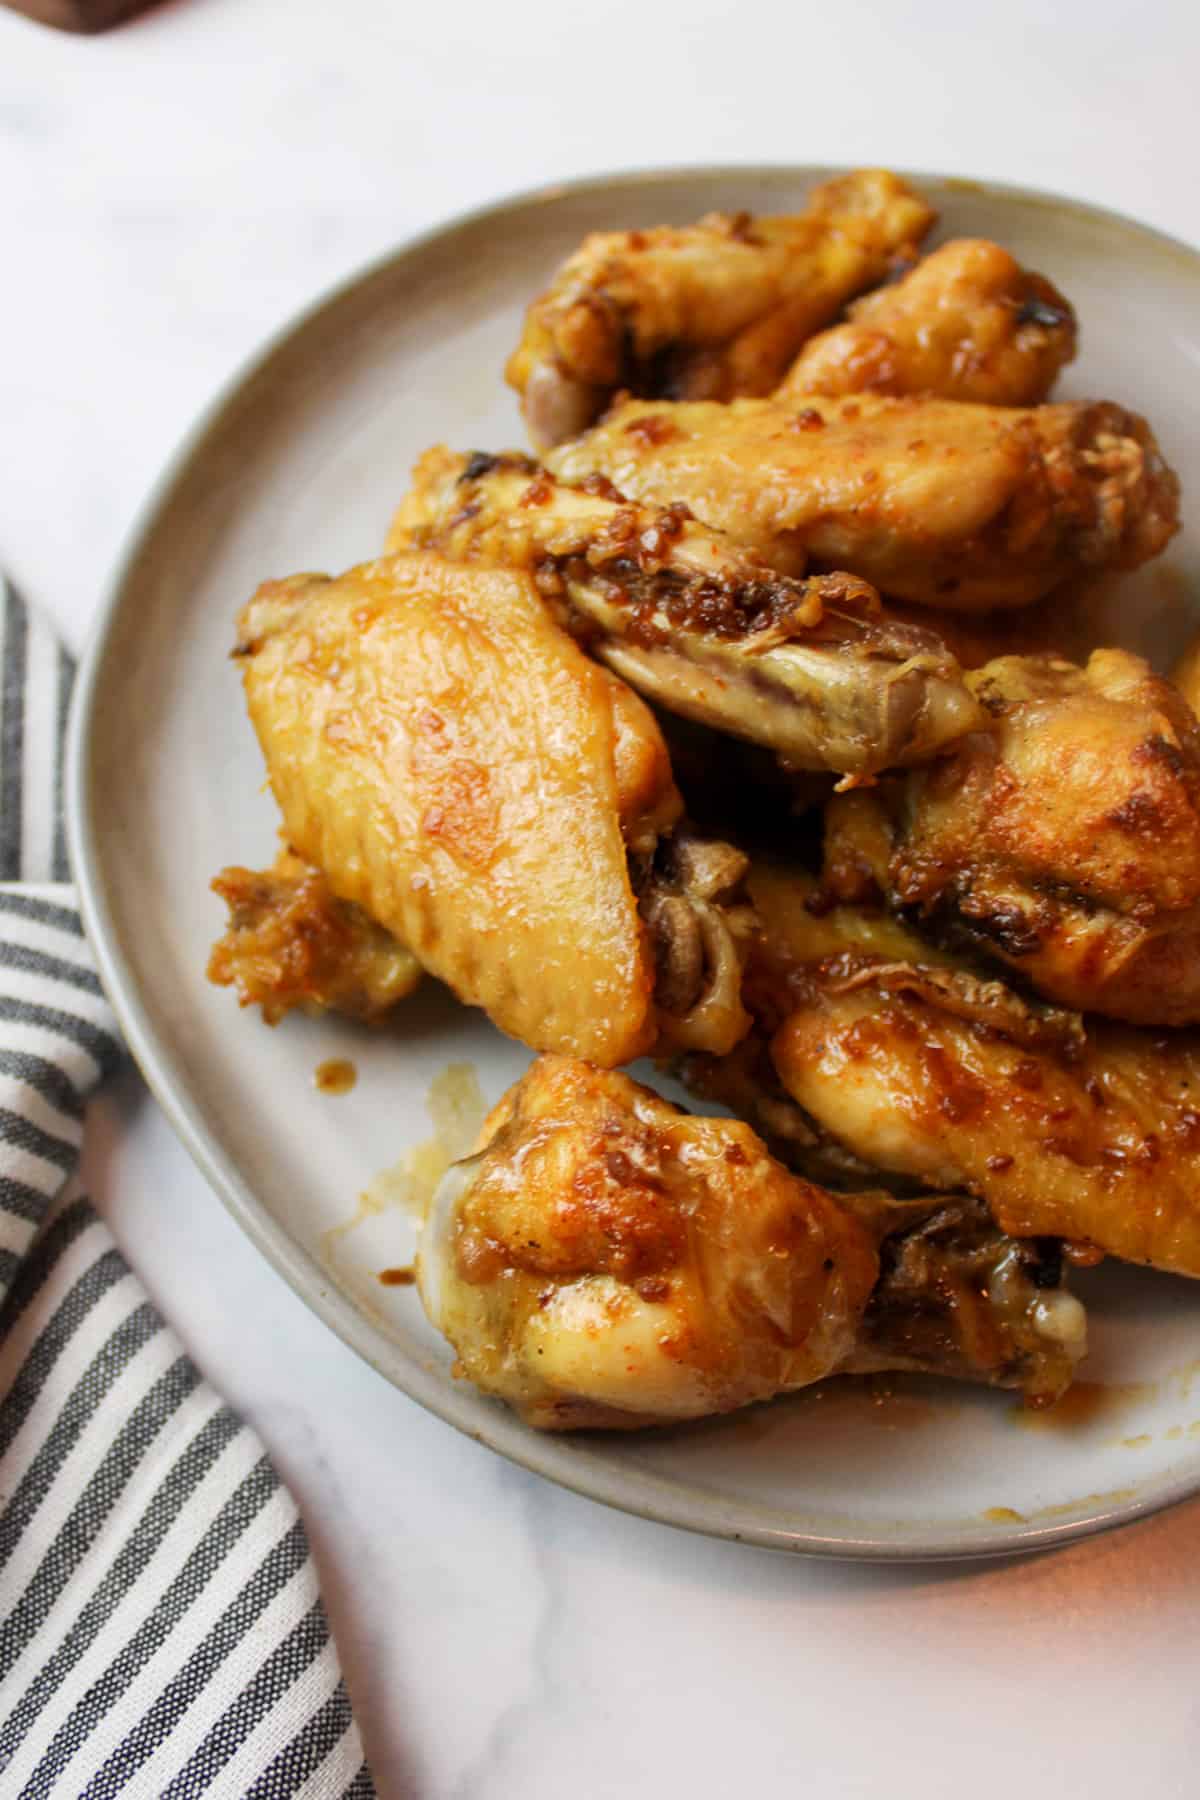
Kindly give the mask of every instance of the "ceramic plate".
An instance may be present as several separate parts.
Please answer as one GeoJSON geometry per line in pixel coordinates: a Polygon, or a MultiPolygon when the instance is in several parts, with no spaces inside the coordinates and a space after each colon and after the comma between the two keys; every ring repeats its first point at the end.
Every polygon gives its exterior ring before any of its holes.
{"type": "MultiPolygon", "coordinates": [[[[224,914],[207,883],[223,864],[271,861],[277,822],[229,656],[235,611],[263,577],[348,566],[376,553],[414,457],[431,442],[494,448],[524,441],[514,400],[500,377],[526,302],[587,230],[689,221],[714,208],[791,212],[828,169],[742,168],[629,175],[543,191],[472,216],[411,244],[351,282],[287,330],[221,398],[170,469],[138,529],[81,677],[73,723],[70,782],[72,849],[89,930],[134,1055],[181,1137],[245,1230],[310,1305],[390,1380],[443,1418],[521,1464],[597,1499],[683,1527],[811,1553],[880,1558],[972,1556],[1042,1546],[1141,1514],[1200,1489],[1200,1388],[1190,1391],[1200,1340],[1200,1285],[1110,1268],[1079,1284],[1090,1306],[1093,1346],[1082,1403],[1031,1430],[1013,1397],[906,1380],[889,1397],[847,1381],[727,1419],[646,1435],[557,1439],[534,1434],[451,1374],[451,1353],[426,1323],[413,1287],[381,1285],[378,1272],[410,1262],[414,1229],[397,1178],[378,1179],[431,1135],[428,1101],[449,1065],[469,1065],[489,1102],[523,1070],[529,1056],[430,982],[403,1008],[394,1031],[372,1036],[336,1022],[293,1019],[271,1031],[205,980],[206,954],[224,914]],[[338,1099],[314,1089],[316,1065],[337,1056],[357,1065],[358,1085],[338,1099]]],[[[1200,492],[1200,255],[1122,218],[1036,193],[916,176],[942,213],[941,235],[993,235],[1073,298],[1082,320],[1082,355],[1060,385],[1063,397],[1115,397],[1148,413],[1191,495],[1200,492]]],[[[1195,524],[1158,564],[1124,584],[1102,630],[1146,647],[1161,664],[1187,635],[1200,543],[1195,524]]]]}

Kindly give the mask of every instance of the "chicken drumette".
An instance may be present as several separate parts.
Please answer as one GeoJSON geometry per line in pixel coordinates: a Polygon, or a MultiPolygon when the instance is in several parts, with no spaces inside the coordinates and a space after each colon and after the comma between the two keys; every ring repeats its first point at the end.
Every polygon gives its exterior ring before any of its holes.
{"type": "Polygon", "coordinates": [[[541,449],[574,435],[595,420],[619,387],[642,394],[721,399],[770,393],[805,339],[835,318],[843,303],[884,278],[896,257],[909,255],[933,223],[934,213],[902,180],[886,171],[864,169],[815,188],[803,214],[774,218],[713,214],[691,227],[595,234],[587,238],[528,310],[521,342],[507,364],[507,380],[519,393],[532,440],[541,449]]]}
{"type": "Polygon", "coordinates": [[[552,618],[527,577],[414,555],[382,559],[341,577],[303,576],[263,585],[242,614],[238,643],[248,703],[291,846],[319,872],[338,901],[351,903],[504,1030],[537,1048],[568,1050],[605,1065],[629,1060],[654,1045],[733,1044],[747,1023],[739,998],[741,946],[750,919],[736,897],[745,859],[729,847],[698,841],[679,824],[680,802],[661,735],[644,703],[610,672],[589,660],[552,618]]]}
{"type": "Polygon", "coordinates": [[[631,401],[616,406],[598,426],[547,457],[552,472],[572,484],[602,474],[634,501],[680,504],[782,573],[799,575],[811,564],[850,570],[890,596],[955,612],[1023,606],[1074,574],[1136,566],[1159,553],[1178,526],[1178,485],[1143,418],[1109,402],[1016,408],[865,394],[852,398],[809,396],[716,404],[631,401]]]}
{"type": "Polygon", "coordinates": [[[892,395],[927,394],[983,404],[1029,406],[1046,399],[1058,372],[1076,353],[1076,320],[1070,304],[1044,277],[1024,270],[1006,250],[986,240],[959,239],[946,244],[919,262],[904,278],[864,296],[850,307],[848,321],[817,335],[806,344],[775,396],[787,402],[813,394],[835,395],[868,392],[892,395]]]}
{"type": "Polygon", "coordinates": [[[469,1378],[541,1428],[634,1427],[719,1413],[801,1387],[839,1371],[920,1368],[1023,1389],[1035,1401],[1050,1400],[1067,1385],[1085,1346],[1082,1308],[1061,1289],[1058,1258],[1004,1238],[976,1203],[933,1197],[904,1203],[884,1194],[834,1195],[784,1170],[743,1122],[688,1115],[627,1078],[566,1058],[543,1057],[502,1101],[485,1128],[485,1148],[444,1177],[422,1234],[417,1264],[421,1296],[431,1320],[449,1338],[469,1378]]]}
{"type": "Polygon", "coordinates": [[[754,556],[690,519],[685,509],[634,506],[603,482],[579,488],[564,487],[520,454],[460,456],[435,448],[422,458],[392,528],[388,548],[429,548],[456,560],[485,561],[530,572],[548,605],[591,652],[657,705],[773,750],[791,768],[859,775],[928,758],[983,720],[957,665],[935,633],[883,617],[877,594],[864,582],[839,574],[800,579],[777,575],[754,556]]]}

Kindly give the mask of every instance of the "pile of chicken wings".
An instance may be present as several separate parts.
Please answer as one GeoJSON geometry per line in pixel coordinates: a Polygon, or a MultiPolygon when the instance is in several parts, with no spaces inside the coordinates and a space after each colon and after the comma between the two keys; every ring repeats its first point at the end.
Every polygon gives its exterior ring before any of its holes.
{"type": "Polygon", "coordinates": [[[423,1303],[472,1380],[541,1428],[631,1427],[720,1413],[845,1371],[924,1370],[1012,1388],[1045,1405],[1066,1389],[1086,1350],[1086,1319],[1066,1276],[1106,1256],[1200,1277],[1200,787],[1197,668],[1170,682],[1128,652],[1097,645],[1082,663],[1058,655],[1046,596],[1156,557],[1178,528],[1179,488],[1146,420],[1113,401],[1047,402],[1077,343],[1070,301],[994,243],[961,239],[920,254],[936,215],[917,191],[887,171],[858,171],[818,187],[795,217],[708,216],[695,225],[589,236],[533,302],[507,369],[536,451],[432,448],[419,460],[379,557],[340,575],[267,580],[241,612],[235,650],[286,844],[270,870],[225,869],[215,882],[231,913],[209,970],[273,1023],[294,1006],[404,1023],[403,999],[426,971],[539,1055],[440,1186],[422,1233],[417,1273],[423,1303]],[[648,1054],[720,1114],[687,1113],[619,1071],[648,1054]]]}

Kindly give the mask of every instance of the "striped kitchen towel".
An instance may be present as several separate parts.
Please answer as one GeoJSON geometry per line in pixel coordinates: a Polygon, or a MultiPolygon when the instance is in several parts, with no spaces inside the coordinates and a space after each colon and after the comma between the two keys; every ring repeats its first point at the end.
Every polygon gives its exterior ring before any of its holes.
{"type": "Polygon", "coordinates": [[[373,1795],[298,1511],[254,1435],[210,1388],[151,1304],[101,1219],[71,1181],[81,1144],[86,1096],[123,1056],[115,1023],[92,968],[66,866],[61,826],[61,746],[73,666],[49,628],[1,583],[0,706],[0,1794],[7,1800],[60,1800],[318,1797],[373,1795]]]}

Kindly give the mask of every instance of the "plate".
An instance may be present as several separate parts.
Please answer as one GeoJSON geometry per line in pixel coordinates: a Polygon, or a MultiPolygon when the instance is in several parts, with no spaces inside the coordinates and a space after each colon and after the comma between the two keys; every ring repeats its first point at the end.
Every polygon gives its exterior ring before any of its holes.
{"type": "MultiPolygon", "coordinates": [[[[381,1174],[431,1135],[427,1104],[449,1065],[470,1065],[489,1102],[523,1070],[529,1055],[428,982],[384,1035],[296,1018],[271,1031],[204,980],[206,954],[224,914],[207,882],[223,864],[270,862],[278,823],[229,657],[235,612],[262,578],[305,569],[341,569],[376,553],[414,457],[434,440],[469,449],[523,442],[516,406],[500,375],[527,301],[587,230],[689,221],[714,208],[791,212],[830,170],[771,167],[634,174],[544,190],[473,215],[410,244],[350,282],[286,330],[222,396],[177,457],[136,531],[78,683],[69,756],[70,837],[87,927],[130,1048],[183,1141],[247,1233],[320,1317],[405,1393],[510,1459],[598,1500],[681,1527],[809,1553],[882,1559],[974,1556],[1041,1547],[1145,1513],[1200,1489],[1200,1390],[1190,1392],[1200,1348],[1200,1286],[1111,1268],[1078,1285],[1091,1306],[1094,1347],[1081,1397],[1053,1423],[1028,1429],[1013,1397],[906,1379],[890,1395],[846,1380],[724,1420],[623,1438],[540,1436],[452,1375],[450,1350],[425,1322],[414,1288],[381,1285],[378,1272],[410,1261],[414,1224],[381,1174]],[[314,1089],[315,1066],[333,1056],[354,1061],[358,1085],[337,1099],[314,1089]]],[[[1148,413],[1190,493],[1200,491],[1200,255],[1128,219],[1037,193],[916,175],[943,215],[940,236],[992,235],[1065,288],[1081,313],[1083,352],[1060,386],[1064,396],[1112,396],[1148,413]]],[[[1195,528],[1105,604],[1104,633],[1142,647],[1162,663],[1188,634],[1200,547],[1195,528]]]]}

